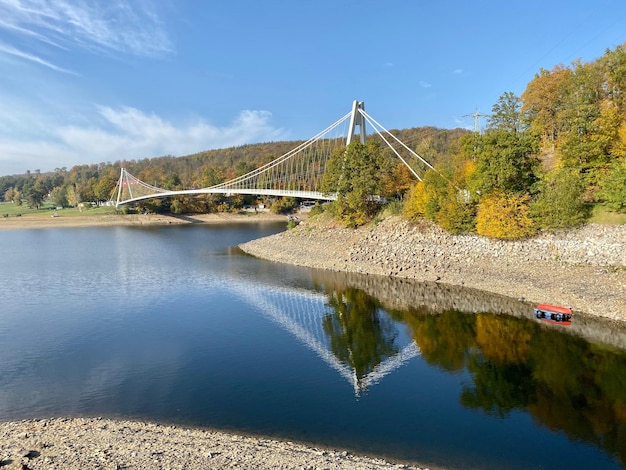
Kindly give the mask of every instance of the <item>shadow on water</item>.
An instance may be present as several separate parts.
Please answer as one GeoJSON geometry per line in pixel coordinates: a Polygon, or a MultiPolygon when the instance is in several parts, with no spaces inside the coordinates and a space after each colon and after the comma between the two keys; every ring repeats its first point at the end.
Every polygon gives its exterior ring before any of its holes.
{"type": "Polygon", "coordinates": [[[615,457],[626,467],[626,335],[623,326],[601,319],[577,315],[572,325],[567,327],[547,324],[533,318],[532,305],[512,299],[469,289],[381,277],[319,272],[313,276],[320,290],[325,291],[331,312],[325,321],[325,331],[332,337],[333,351],[341,361],[350,361],[357,376],[363,377],[385,358],[399,352],[380,312],[384,310],[394,320],[406,325],[424,360],[433,366],[450,373],[466,372],[472,381],[464,385],[459,398],[463,407],[502,419],[515,411],[527,412],[539,426],[553,431],[566,433],[569,440],[588,443],[615,457]]]}

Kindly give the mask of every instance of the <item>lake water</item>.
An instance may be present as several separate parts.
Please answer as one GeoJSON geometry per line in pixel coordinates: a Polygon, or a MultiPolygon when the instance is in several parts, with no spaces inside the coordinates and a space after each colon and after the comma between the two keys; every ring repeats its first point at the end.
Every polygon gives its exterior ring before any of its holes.
{"type": "Polygon", "coordinates": [[[283,224],[235,224],[218,226],[196,225],[141,228],[125,227],[0,231],[0,421],[59,416],[128,417],[284,438],[430,465],[458,468],[626,468],[626,333],[589,318],[575,317],[572,327],[548,325],[532,318],[532,305],[476,291],[383,278],[324,272],[266,262],[243,254],[235,245],[285,229],[283,224]]]}

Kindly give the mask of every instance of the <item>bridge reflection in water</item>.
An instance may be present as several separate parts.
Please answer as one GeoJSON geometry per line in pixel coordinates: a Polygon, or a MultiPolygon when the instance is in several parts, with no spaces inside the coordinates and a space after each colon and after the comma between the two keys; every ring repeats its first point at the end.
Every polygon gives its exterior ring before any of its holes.
{"type": "Polygon", "coordinates": [[[335,293],[330,299],[322,294],[283,288],[270,287],[261,289],[244,287],[236,292],[265,316],[292,334],[351,384],[357,397],[406,362],[419,355],[419,350],[414,341],[401,338],[398,324],[382,309],[378,306],[374,298],[360,291],[352,290],[339,294],[335,293]]]}

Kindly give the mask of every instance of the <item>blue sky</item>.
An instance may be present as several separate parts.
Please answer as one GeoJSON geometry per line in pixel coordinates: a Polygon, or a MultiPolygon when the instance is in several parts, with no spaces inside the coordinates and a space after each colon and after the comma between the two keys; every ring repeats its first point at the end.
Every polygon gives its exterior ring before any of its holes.
{"type": "Polygon", "coordinates": [[[368,113],[388,129],[424,126],[473,128],[473,118],[468,116],[478,110],[486,114],[505,91],[521,94],[536,72],[579,59],[589,62],[626,41],[626,4],[625,0],[461,1],[422,2],[415,0],[243,0],[218,1],[179,0],[0,0],[0,175],[17,174],[38,169],[42,172],[81,164],[188,154],[203,150],[279,140],[309,139],[350,111],[353,100],[364,101],[368,113]]]}

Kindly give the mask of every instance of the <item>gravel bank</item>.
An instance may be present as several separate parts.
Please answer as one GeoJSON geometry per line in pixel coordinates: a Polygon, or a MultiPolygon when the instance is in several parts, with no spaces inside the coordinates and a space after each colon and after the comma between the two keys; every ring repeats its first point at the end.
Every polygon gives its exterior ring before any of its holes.
{"type": "Polygon", "coordinates": [[[327,450],[309,447],[296,443],[249,437],[213,431],[130,421],[76,418],[27,421],[0,424],[0,467],[10,469],[110,469],[114,470],[129,469],[139,470],[168,469],[196,470],[201,469],[330,469],[376,470],[389,469],[410,469],[415,467],[393,464],[380,459],[355,456],[347,452],[327,450]]]}
{"type": "Polygon", "coordinates": [[[562,234],[547,234],[525,241],[499,241],[473,235],[453,236],[426,222],[413,224],[396,217],[389,217],[375,226],[364,227],[354,230],[341,227],[335,222],[322,218],[315,218],[304,221],[295,229],[241,245],[244,251],[255,256],[273,261],[337,271],[353,272],[389,276],[468,287],[537,303],[547,303],[571,306],[575,312],[626,321],[626,226],[590,225],[562,234]]]}

